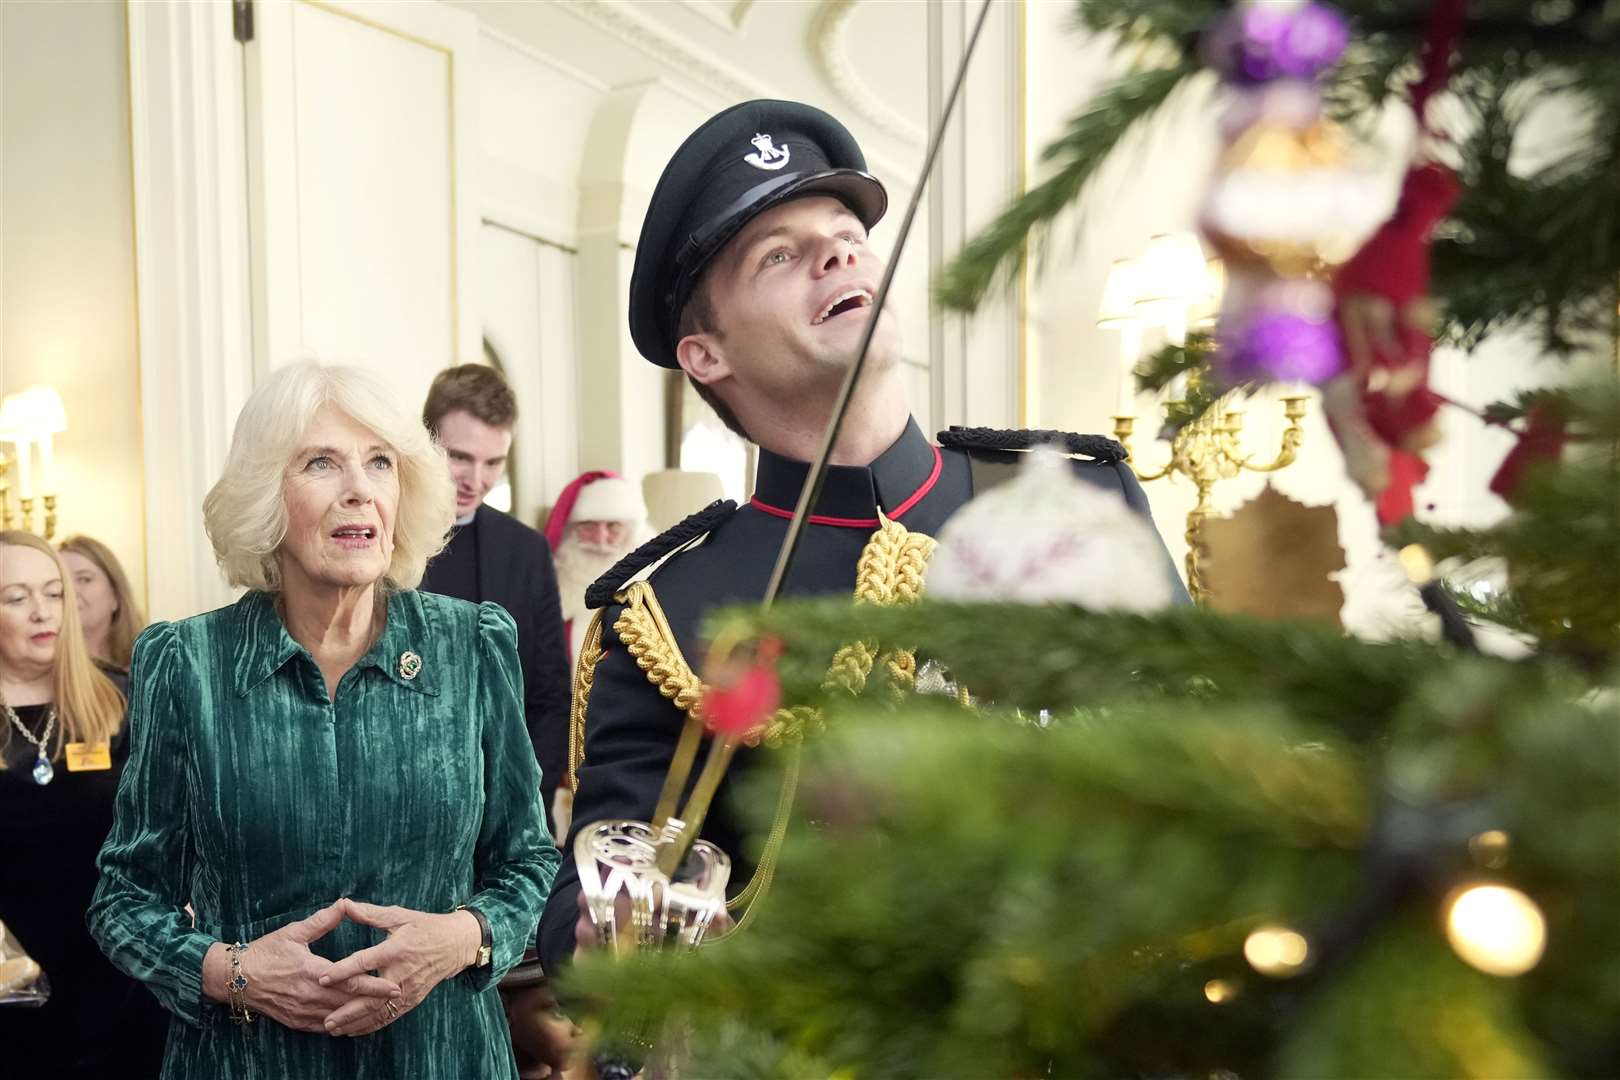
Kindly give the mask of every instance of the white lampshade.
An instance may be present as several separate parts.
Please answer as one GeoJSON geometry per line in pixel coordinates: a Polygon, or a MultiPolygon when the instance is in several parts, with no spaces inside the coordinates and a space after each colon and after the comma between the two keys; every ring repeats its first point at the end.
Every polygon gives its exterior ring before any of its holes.
{"type": "Polygon", "coordinates": [[[20,392],[5,396],[0,402],[0,441],[14,442],[27,438],[25,419],[27,407],[20,392]]]}
{"type": "Polygon", "coordinates": [[[1142,314],[1137,310],[1142,284],[1141,267],[1138,261],[1133,259],[1116,259],[1111,265],[1099,307],[1097,327],[1108,329],[1120,329],[1139,324],[1142,320],[1142,314]]]}
{"type": "Polygon", "coordinates": [[[65,411],[61,397],[54,387],[42,384],[29,387],[21,394],[27,410],[27,422],[30,432],[35,435],[58,434],[67,430],[65,411]]]}
{"type": "Polygon", "coordinates": [[[1153,236],[1142,258],[1142,290],[1137,300],[1137,306],[1149,309],[1148,318],[1167,305],[1179,305],[1183,310],[1206,303],[1215,293],[1215,287],[1210,278],[1205,256],[1196,235],[1190,232],[1178,232],[1153,236]]]}

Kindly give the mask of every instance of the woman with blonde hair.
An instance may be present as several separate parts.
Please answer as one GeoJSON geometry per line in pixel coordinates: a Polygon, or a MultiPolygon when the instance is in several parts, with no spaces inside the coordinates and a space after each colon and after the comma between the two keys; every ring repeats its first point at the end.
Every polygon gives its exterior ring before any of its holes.
{"type": "Polygon", "coordinates": [[[83,923],[96,881],[95,856],[111,825],[114,797],[126,756],[122,677],[105,673],[93,662],[80,631],[72,581],[57,552],[47,542],[28,532],[0,531],[0,919],[44,970],[52,988],[50,998],[39,1009],[0,1008],[0,1042],[8,1069],[20,1076],[154,1076],[161,1050],[161,1013],[151,995],[115,970],[98,952],[83,923]]]}
{"type": "Polygon", "coordinates": [[[91,537],[77,534],[61,542],[58,549],[71,575],[76,595],[79,620],[92,657],[127,673],[131,660],[134,641],[146,624],[145,616],[133,595],[128,579],[118,559],[106,545],[91,537]]]}
{"type": "Polygon", "coordinates": [[[559,859],[539,805],[540,776],[525,726],[514,621],[502,608],[415,591],[427,561],[442,545],[453,520],[453,493],[444,453],[380,381],[360,369],[301,364],[278,370],[249,397],[238,419],[223,474],[204,502],[204,525],[229,583],[248,590],[235,605],[149,629],[137,641],[131,678],[131,755],[89,916],[90,930],[115,964],[147,985],[171,1013],[164,1077],[264,1076],[358,1080],[517,1080],[496,983],[528,950],[559,859]]]}

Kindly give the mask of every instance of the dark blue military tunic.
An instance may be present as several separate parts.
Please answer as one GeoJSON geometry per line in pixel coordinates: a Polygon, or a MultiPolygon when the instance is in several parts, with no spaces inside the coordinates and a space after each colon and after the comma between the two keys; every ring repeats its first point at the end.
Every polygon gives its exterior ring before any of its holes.
{"type": "MultiPolygon", "coordinates": [[[[582,765],[578,771],[573,830],[540,926],[541,956],[547,971],[557,971],[572,953],[580,884],[573,858],[573,839],[582,825],[611,818],[650,821],[685,717],[650,681],[611,629],[624,608],[615,603],[603,614],[603,648],[590,694],[582,765]]],[[[1015,453],[935,447],[912,420],[896,443],[867,467],[832,466],[782,593],[791,596],[853,595],[858,559],[879,524],[878,511],[911,531],[936,536],[948,518],[974,495],[974,460],[1013,459],[1015,453]]],[[[809,467],[761,448],[753,499],[715,526],[704,541],[669,558],[649,580],[684,657],[695,666],[704,656],[699,637],[704,617],[713,607],[761,601],[809,467]]],[[[732,893],[748,883],[761,838],[744,836],[728,794],[739,777],[770,762],[771,751],[740,749],[705,821],[702,835],[733,857],[732,893]]],[[[1120,494],[1132,508],[1149,517],[1147,500],[1127,463],[1074,459],[1076,476],[1120,494]]],[[[1186,602],[1173,562],[1161,546],[1164,570],[1186,602]]]]}

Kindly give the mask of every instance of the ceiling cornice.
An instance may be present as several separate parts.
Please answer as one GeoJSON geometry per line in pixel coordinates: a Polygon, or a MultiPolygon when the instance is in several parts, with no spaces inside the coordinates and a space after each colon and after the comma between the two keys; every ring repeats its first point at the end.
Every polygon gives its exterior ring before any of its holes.
{"type": "Polygon", "coordinates": [[[720,98],[731,100],[781,96],[765,84],[732,65],[696,49],[687,41],[639,11],[637,5],[609,0],[575,0],[561,6],[562,9],[640,50],[656,60],[674,66],[693,83],[720,98]]]}
{"type": "Polygon", "coordinates": [[[683,5],[710,22],[734,34],[739,33],[743,30],[754,5],[754,0],[679,0],[683,5]]]}

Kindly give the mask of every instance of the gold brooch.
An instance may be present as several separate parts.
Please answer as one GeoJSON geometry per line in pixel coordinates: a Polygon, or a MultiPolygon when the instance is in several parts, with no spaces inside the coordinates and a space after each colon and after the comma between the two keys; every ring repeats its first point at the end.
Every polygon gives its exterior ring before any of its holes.
{"type": "Polygon", "coordinates": [[[398,664],[398,672],[401,678],[408,681],[415,679],[422,669],[422,658],[413,651],[407,651],[401,654],[398,664]]]}

